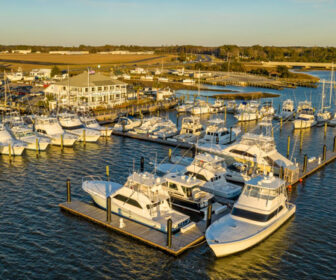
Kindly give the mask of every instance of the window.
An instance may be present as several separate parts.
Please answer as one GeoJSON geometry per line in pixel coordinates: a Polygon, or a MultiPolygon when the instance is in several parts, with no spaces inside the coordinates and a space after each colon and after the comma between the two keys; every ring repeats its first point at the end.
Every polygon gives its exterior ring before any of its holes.
{"type": "Polygon", "coordinates": [[[233,153],[244,156],[248,157],[255,158],[255,155],[253,155],[247,152],[234,149],[231,149],[230,152],[233,153]]]}
{"type": "Polygon", "coordinates": [[[95,91],[95,87],[92,87],[91,90],[93,93],[95,91]]]}
{"type": "Polygon", "coordinates": [[[233,209],[231,214],[235,216],[252,220],[260,222],[266,222],[273,218],[273,217],[283,209],[283,208],[282,204],[278,209],[274,210],[272,213],[267,215],[253,212],[235,207],[233,209]]]}
{"type": "Polygon", "coordinates": [[[108,89],[108,87],[106,85],[104,88],[104,91],[107,91],[108,89]]]}
{"type": "Polygon", "coordinates": [[[102,91],[102,87],[98,87],[98,91],[102,91]]]}
{"type": "Polygon", "coordinates": [[[169,183],[169,188],[174,190],[178,190],[178,189],[177,185],[173,183],[169,183]]]}
{"type": "Polygon", "coordinates": [[[196,173],[194,173],[189,171],[184,174],[188,176],[193,176],[200,180],[204,181],[208,181],[203,175],[196,173]]]}
{"type": "Polygon", "coordinates": [[[138,208],[142,209],[141,205],[135,200],[119,194],[117,194],[114,198],[128,204],[138,208]]]}

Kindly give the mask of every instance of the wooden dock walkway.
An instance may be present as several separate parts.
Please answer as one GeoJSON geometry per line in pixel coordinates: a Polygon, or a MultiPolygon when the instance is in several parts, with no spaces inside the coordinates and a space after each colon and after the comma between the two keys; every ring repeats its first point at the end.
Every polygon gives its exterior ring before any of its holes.
{"type": "Polygon", "coordinates": [[[120,229],[120,219],[121,217],[112,213],[111,222],[107,222],[107,216],[106,211],[95,206],[79,201],[74,201],[70,202],[65,202],[58,205],[63,210],[75,215],[82,217],[90,221],[127,236],[129,236],[148,245],[159,249],[175,256],[179,255],[188,249],[201,242],[205,239],[204,235],[206,227],[206,222],[203,220],[197,223],[195,227],[183,233],[179,232],[172,235],[172,244],[170,248],[167,245],[167,234],[140,224],[130,220],[123,218],[125,226],[120,229]]]}

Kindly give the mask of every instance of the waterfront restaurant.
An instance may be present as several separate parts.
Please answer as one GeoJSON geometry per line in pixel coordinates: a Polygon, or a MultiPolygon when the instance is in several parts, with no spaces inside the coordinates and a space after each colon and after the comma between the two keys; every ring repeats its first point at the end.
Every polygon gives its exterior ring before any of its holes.
{"type": "Polygon", "coordinates": [[[100,73],[90,74],[86,71],[80,74],[48,86],[45,90],[45,95],[53,95],[60,107],[78,107],[91,109],[95,109],[98,107],[108,107],[110,108],[123,103],[127,100],[127,84],[111,78],[100,73]]]}

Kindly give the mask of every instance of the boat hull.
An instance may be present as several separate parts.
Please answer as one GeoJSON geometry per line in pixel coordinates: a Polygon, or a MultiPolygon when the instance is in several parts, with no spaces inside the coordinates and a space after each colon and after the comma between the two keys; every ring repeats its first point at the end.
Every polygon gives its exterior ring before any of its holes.
{"type": "MultiPolygon", "coordinates": [[[[23,146],[13,146],[15,147],[11,147],[11,155],[15,156],[19,156],[23,154],[24,150],[27,147],[23,146]]],[[[4,146],[0,147],[0,154],[7,155],[9,155],[9,146],[4,146]]]]}
{"type": "Polygon", "coordinates": [[[26,149],[30,150],[34,150],[45,151],[49,145],[49,143],[47,142],[40,142],[39,140],[38,144],[38,148],[36,147],[36,143],[30,142],[26,142],[27,144],[26,149]]]}
{"type": "Polygon", "coordinates": [[[293,216],[296,210],[296,206],[294,204],[290,204],[290,209],[283,216],[273,223],[261,231],[254,235],[248,238],[236,241],[224,243],[213,243],[209,244],[208,237],[207,240],[209,245],[211,249],[217,257],[222,257],[237,253],[248,249],[256,245],[265,239],[269,236],[284,224],[287,220],[293,216]]]}

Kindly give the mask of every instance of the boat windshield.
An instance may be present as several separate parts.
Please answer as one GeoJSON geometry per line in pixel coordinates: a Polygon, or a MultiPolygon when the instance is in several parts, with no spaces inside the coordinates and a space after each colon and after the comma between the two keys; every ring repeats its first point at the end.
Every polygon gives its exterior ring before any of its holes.
{"type": "Polygon", "coordinates": [[[272,200],[277,197],[280,193],[280,188],[262,188],[257,186],[247,185],[244,190],[243,195],[247,196],[248,197],[252,197],[260,199],[268,200],[272,200]]]}
{"type": "Polygon", "coordinates": [[[282,205],[279,207],[271,213],[269,214],[264,214],[258,213],[235,207],[233,209],[231,213],[234,217],[235,216],[251,220],[261,222],[266,222],[273,218],[278,213],[283,209],[283,206],[282,205]]]}

